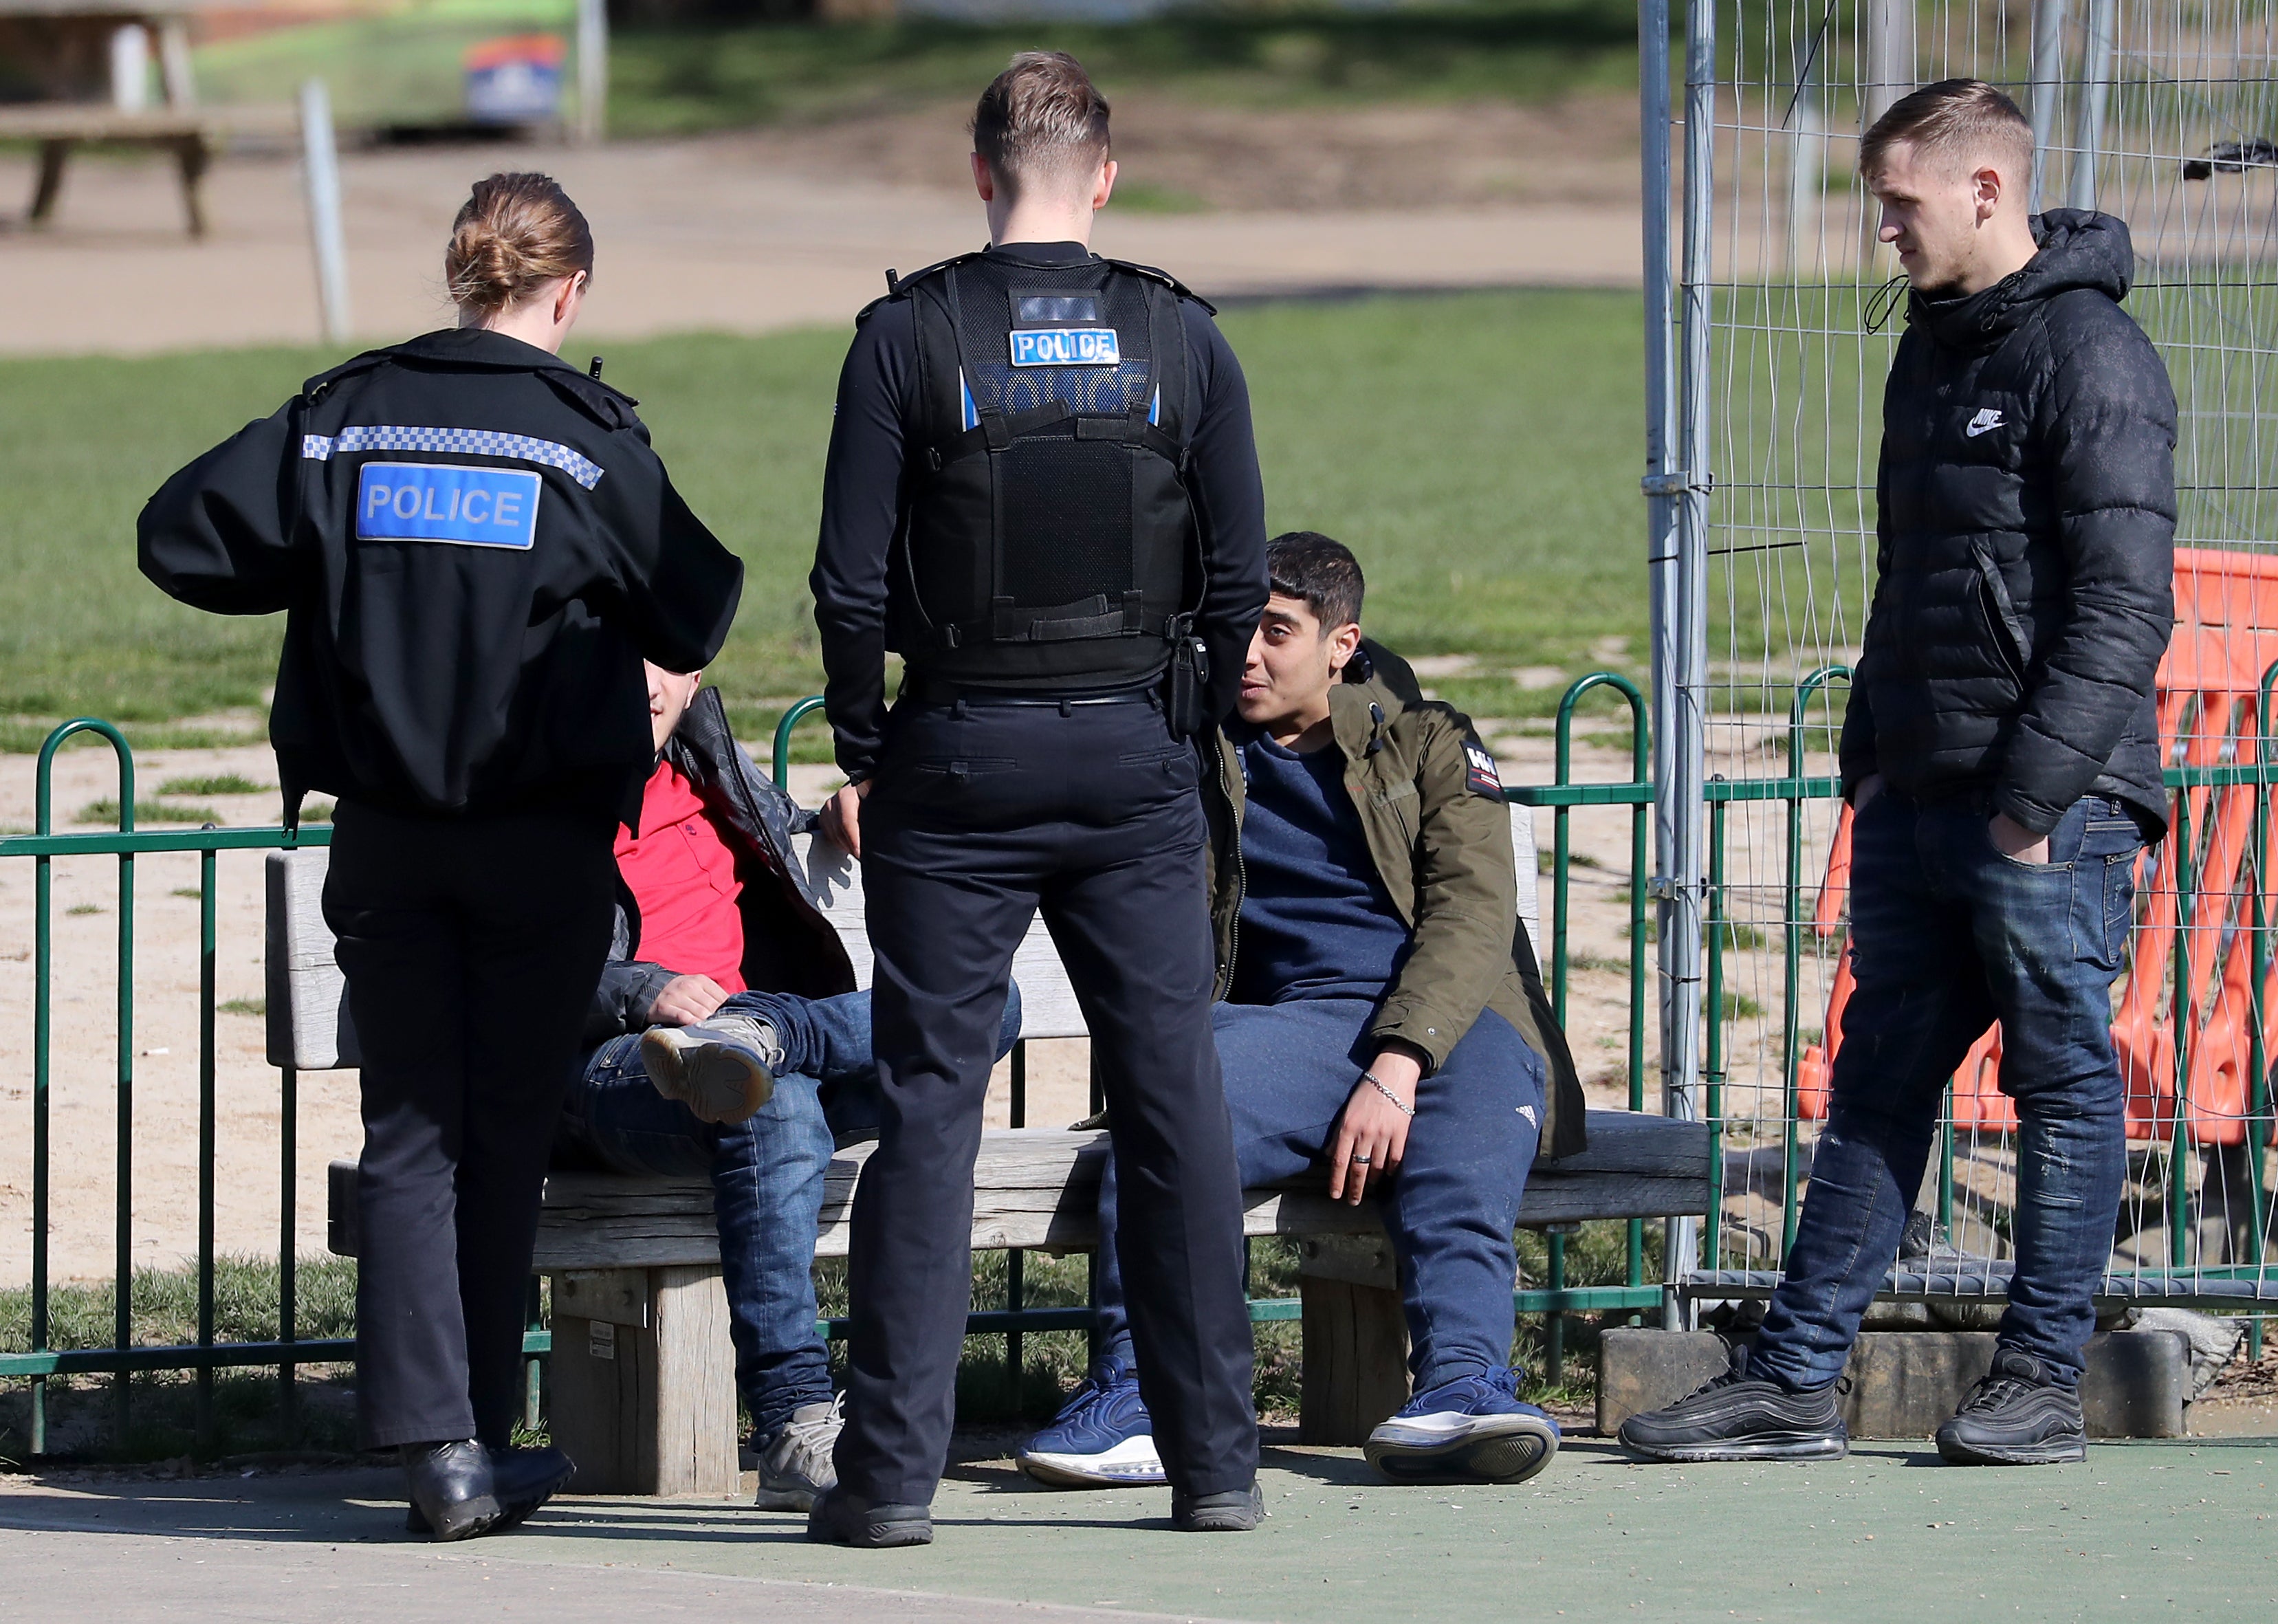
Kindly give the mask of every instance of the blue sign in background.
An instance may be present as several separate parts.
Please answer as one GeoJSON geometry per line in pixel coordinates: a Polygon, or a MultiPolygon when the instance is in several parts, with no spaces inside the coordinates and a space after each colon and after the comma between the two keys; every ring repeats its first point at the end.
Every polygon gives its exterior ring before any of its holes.
{"type": "Polygon", "coordinates": [[[362,539],[428,541],[522,549],[534,545],[535,521],[542,481],[535,471],[475,466],[371,461],[360,469],[355,533],[362,539]]]}

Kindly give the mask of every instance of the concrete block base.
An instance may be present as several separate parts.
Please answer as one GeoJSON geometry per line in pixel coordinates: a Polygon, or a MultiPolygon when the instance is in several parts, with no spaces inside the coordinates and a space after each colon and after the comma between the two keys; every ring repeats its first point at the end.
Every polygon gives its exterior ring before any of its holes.
{"type": "MultiPolygon", "coordinates": [[[[1839,1402],[1846,1425],[1854,1438],[1916,1439],[1930,1437],[1990,1368],[1997,1338],[1988,1331],[1862,1332],[1845,1371],[1850,1387],[1839,1402]]],[[[2089,1434],[2098,1438],[2183,1437],[2190,1376],[2186,1341],[2167,1331],[2119,1331],[2097,1336],[2089,1343],[2081,1396],[2089,1434]]],[[[1609,1436],[1630,1415],[1673,1402],[1727,1368],[1726,1343],[1714,1334],[1609,1328],[1601,1337],[1598,1429],[1609,1436]]]]}

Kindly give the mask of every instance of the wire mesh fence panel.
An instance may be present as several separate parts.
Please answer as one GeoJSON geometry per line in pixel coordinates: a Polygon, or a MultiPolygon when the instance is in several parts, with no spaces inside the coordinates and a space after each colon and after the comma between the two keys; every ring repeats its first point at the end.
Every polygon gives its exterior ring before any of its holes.
{"type": "MultiPolygon", "coordinates": [[[[2114,991],[2114,1033],[2127,1086],[2130,1178],[2111,1269],[2148,1296],[2188,1294],[2171,1271],[2260,1273],[2270,1221],[2268,1086],[2272,907],[2258,885],[2267,845],[2268,792],[2260,785],[2269,671],[2278,657],[2278,6],[2269,0],[1717,0],[1709,86],[1688,99],[1714,116],[1707,393],[1707,769],[1711,803],[1708,1075],[1724,1144],[1722,1213],[1701,1260],[1713,1269],[1773,1271],[1783,1259],[1825,1107],[1843,999],[1849,830],[1834,784],[1836,742],[1876,579],[1875,495],[1883,381],[1907,316],[1907,293],[1854,167],[1861,130],[1915,84],[1967,75],[1999,84],[2027,111],[2037,131],[2037,205],[2099,210],[2126,220],[2135,240],[2136,284],[2125,304],[2165,357],[2180,405],[2177,637],[2160,674],[2160,707],[2177,832],[2139,865],[2131,957],[2114,991]]],[[[1999,1032],[1979,1043],[1956,1077],[1901,1267],[1943,1277],[1998,1277],[2007,1267],[2015,1189],[2014,1109],[1999,1088],[1999,1032]]]]}

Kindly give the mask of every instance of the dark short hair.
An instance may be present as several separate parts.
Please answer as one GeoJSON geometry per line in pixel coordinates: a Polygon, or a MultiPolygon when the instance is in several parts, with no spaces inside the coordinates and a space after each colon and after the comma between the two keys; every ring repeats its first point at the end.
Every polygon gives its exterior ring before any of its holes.
{"type": "Polygon", "coordinates": [[[2033,133],[2030,123],[2012,98],[1992,85],[1972,79],[1949,79],[1922,87],[1894,103],[1865,133],[1859,149],[1859,172],[1870,179],[1884,165],[1892,145],[1905,141],[1920,153],[1962,161],[1997,148],[2028,167],[2033,160],[2033,133]]]}
{"type": "Polygon", "coordinates": [[[1013,57],[1010,65],[988,86],[979,99],[971,127],[975,148],[998,179],[1016,188],[1021,180],[1049,175],[1086,177],[1110,156],[1109,103],[1075,58],[1061,51],[1023,51],[1013,57]]]}
{"type": "Polygon", "coordinates": [[[1285,597],[1303,600],[1321,622],[1325,631],[1360,621],[1365,586],[1361,568],[1352,551],[1332,538],[1314,531],[1291,531],[1275,537],[1268,543],[1266,555],[1271,591],[1285,597]]]}

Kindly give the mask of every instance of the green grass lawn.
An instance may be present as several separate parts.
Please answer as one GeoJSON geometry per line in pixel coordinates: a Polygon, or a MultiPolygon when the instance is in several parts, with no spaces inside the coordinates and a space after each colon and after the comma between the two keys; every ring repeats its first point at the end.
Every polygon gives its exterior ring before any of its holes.
{"type": "MultiPolygon", "coordinates": [[[[1370,629],[1409,653],[1477,653],[1486,674],[1439,685],[1479,714],[1538,714],[1556,702],[1556,690],[1519,690],[1502,674],[1517,664],[1587,669],[1600,640],[1617,637],[1641,660],[1646,615],[1640,498],[1641,339],[1634,294],[1547,291],[1248,306],[1222,318],[1250,375],[1273,527],[1320,529],[1353,545],[1371,576],[1370,629]]],[[[89,713],[118,720],[141,741],[199,742],[180,721],[235,711],[256,718],[273,675],[280,621],[209,616],[172,604],[136,573],[132,530],[141,503],[175,466],[280,401],[332,358],[317,351],[253,350],[157,358],[0,361],[0,413],[14,428],[0,447],[0,745],[30,750],[54,718],[89,713]]],[[[681,489],[750,569],[739,622],[714,673],[748,728],[821,682],[806,579],[843,329],[745,339],[705,335],[605,345],[610,379],[634,394],[681,489]]]]}
{"type": "Polygon", "coordinates": [[[1199,8],[1120,25],[1035,19],[986,27],[920,17],[828,28],[787,24],[623,30],[612,41],[611,132],[617,134],[678,133],[785,120],[828,118],[939,99],[968,100],[1020,49],[1066,50],[1115,89],[1166,92],[1219,104],[1271,106],[1406,100],[1540,99],[1579,90],[1626,88],[1635,84],[1635,10],[1607,0],[1483,0],[1349,11],[1309,5],[1199,8]]]}
{"type": "MultiPolygon", "coordinates": [[[[1066,49],[1112,87],[1254,106],[1398,100],[1539,99],[1579,90],[1626,88],[1635,82],[1635,11],[1612,0],[1439,0],[1372,11],[1312,4],[1199,7],[1162,17],[1115,24],[1038,20],[985,25],[919,17],[830,27],[790,22],[620,27],[611,38],[609,129],[617,137],[670,134],[860,114],[942,99],[967,102],[1019,49],[1066,49]]],[[[462,51],[485,37],[531,30],[572,34],[575,10],[563,0],[412,0],[383,12],[225,39],[199,48],[195,68],[205,97],[221,102],[286,102],[310,74],[328,79],[338,116],[351,125],[449,119],[461,115],[462,51]]]]}

